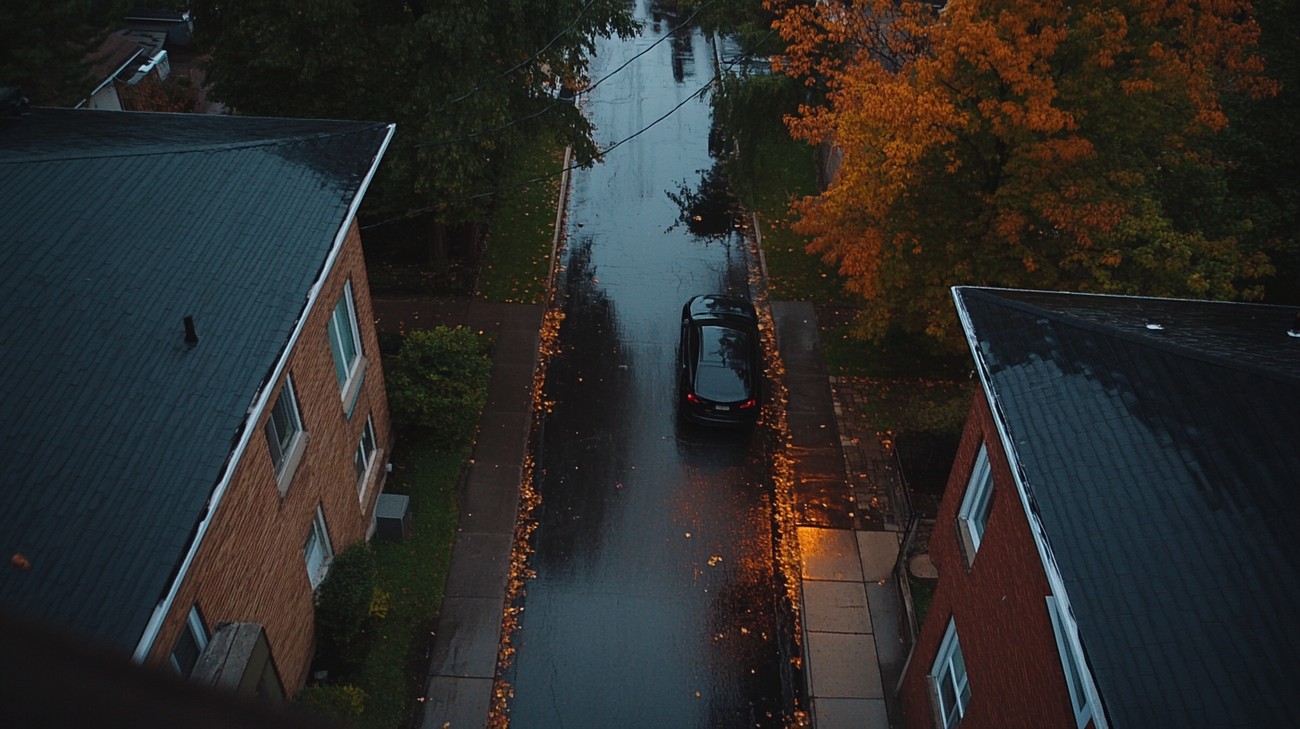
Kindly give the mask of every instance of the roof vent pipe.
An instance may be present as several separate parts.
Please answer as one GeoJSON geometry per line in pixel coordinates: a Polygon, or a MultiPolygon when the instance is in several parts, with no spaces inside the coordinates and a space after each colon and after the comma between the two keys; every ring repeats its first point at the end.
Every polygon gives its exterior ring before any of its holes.
{"type": "Polygon", "coordinates": [[[192,315],[184,317],[185,335],[185,343],[191,347],[193,347],[198,344],[198,339],[192,315]]]}

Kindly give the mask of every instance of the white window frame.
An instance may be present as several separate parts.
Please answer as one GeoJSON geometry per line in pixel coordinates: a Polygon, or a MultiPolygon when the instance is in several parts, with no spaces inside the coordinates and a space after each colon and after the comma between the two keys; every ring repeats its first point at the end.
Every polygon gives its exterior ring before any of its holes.
{"type": "Polygon", "coordinates": [[[1048,609],[1076,722],[1076,729],[1082,729],[1092,717],[1092,709],[1085,684],[1086,668],[1073,626],[1073,621],[1068,620],[1062,611],[1060,601],[1050,595],[1045,598],[1048,609]]]}
{"type": "Polygon", "coordinates": [[[986,445],[982,444],[977,455],[958,514],[958,529],[967,565],[972,564],[983,540],[991,512],[994,487],[991,468],[986,445]]]}
{"type": "Polygon", "coordinates": [[[197,648],[195,664],[187,669],[180,664],[174,647],[170,655],[170,662],[174,670],[182,676],[188,678],[196,667],[209,642],[210,638],[198,609],[197,605],[193,605],[187,616],[185,627],[177,639],[177,645],[187,633],[197,648]]]}
{"type": "Polygon", "coordinates": [[[268,451],[276,474],[277,486],[282,496],[285,494],[300,463],[308,440],[308,434],[304,428],[292,378],[289,374],[271,407],[264,428],[268,451]],[[280,428],[276,423],[276,410],[280,407],[281,403],[285,403],[285,410],[292,432],[287,434],[287,438],[279,432],[280,428]]]}
{"type": "Polygon", "coordinates": [[[371,479],[371,473],[379,452],[378,444],[372,414],[368,414],[361,436],[354,454],[354,467],[357,472],[358,480],[358,499],[364,502],[367,487],[371,479]]]}
{"type": "Polygon", "coordinates": [[[363,351],[352,288],[351,280],[347,279],[343,291],[331,313],[327,328],[331,356],[339,386],[341,399],[349,418],[356,402],[366,367],[366,359],[363,351]],[[351,359],[347,359],[344,349],[345,340],[349,340],[353,351],[351,359]]]}
{"type": "Polygon", "coordinates": [[[318,505],[303,547],[306,572],[313,591],[318,588],[325,577],[334,558],[334,554],[325,519],[323,508],[318,505]],[[318,549],[320,556],[317,564],[313,565],[314,559],[314,554],[318,549]]]}
{"type": "Polygon", "coordinates": [[[943,729],[951,729],[957,725],[964,716],[970,701],[971,692],[965,660],[961,650],[954,619],[950,618],[944,637],[937,652],[935,661],[928,675],[928,680],[937,726],[943,729]],[[945,706],[944,697],[944,687],[945,681],[953,697],[952,706],[945,706]]]}

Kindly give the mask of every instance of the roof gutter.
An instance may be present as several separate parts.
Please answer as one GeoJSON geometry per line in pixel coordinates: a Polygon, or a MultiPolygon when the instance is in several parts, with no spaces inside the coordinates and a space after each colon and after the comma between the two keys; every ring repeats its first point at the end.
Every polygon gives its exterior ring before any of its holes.
{"type": "Polygon", "coordinates": [[[81,100],[74,108],[81,109],[103,89],[113,83],[117,78],[123,72],[138,59],[141,55],[145,53],[145,49],[141,47],[126,61],[115,71],[113,72],[104,80],[86,97],[81,100]]]}
{"type": "Polygon", "coordinates": [[[200,547],[256,428],[252,427],[262,415],[276,384],[287,367],[289,357],[298,340],[342,249],[359,207],[395,132],[395,123],[387,126],[387,133],[368,171],[350,205],[343,224],[340,228],[318,278],[309,291],[306,303],[285,347],[270,376],[255,396],[246,416],[241,435],[208,502],[208,507],[196,530],[195,535],[166,594],[155,607],[131,658],[138,663],[143,663],[150,653],[200,547]]]}
{"type": "MultiPolygon", "coordinates": [[[[1075,655],[1085,656],[1079,636],[1078,628],[1061,573],[1045,536],[1045,528],[1036,510],[1031,503],[1025,475],[1021,469],[1014,441],[1010,434],[991,380],[988,367],[974,332],[974,327],[964,303],[964,292],[974,287],[953,286],[951,290],[965,338],[975,363],[982,389],[996,426],[1003,449],[1008,459],[1018,495],[1052,593],[1061,607],[1062,629],[1075,655]]],[[[1090,666],[1084,665],[1081,677],[1095,729],[1109,729],[1108,719],[1090,666]]]]}

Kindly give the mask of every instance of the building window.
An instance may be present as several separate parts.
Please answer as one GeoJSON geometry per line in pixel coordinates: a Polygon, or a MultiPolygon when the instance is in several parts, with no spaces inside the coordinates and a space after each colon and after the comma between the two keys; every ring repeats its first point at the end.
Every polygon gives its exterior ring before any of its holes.
{"type": "Polygon", "coordinates": [[[1068,632],[1067,623],[1061,609],[1059,601],[1053,596],[1047,596],[1046,601],[1060,657],[1076,720],[1076,726],[1080,729],[1086,725],[1091,717],[1091,710],[1084,685],[1084,664],[1068,632]]]}
{"type": "Polygon", "coordinates": [[[304,545],[304,554],[307,572],[313,590],[319,586],[320,582],[324,579],[334,555],[326,526],[323,510],[319,505],[304,545]]]}
{"type": "Polygon", "coordinates": [[[958,529],[968,566],[972,563],[983,539],[991,508],[994,486],[986,446],[981,444],[958,515],[958,529]]]}
{"type": "Polygon", "coordinates": [[[347,405],[349,416],[356,399],[364,370],[364,364],[350,280],[345,283],[343,292],[335,306],[327,328],[335,370],[342,398],[347,405]]]}
{"type": "Polygon", "coordinates": [[[303,429],[292,376],[286,378],[285,383],[271,410],[270,417],[266,420],[265,433],[269,453],[275,469],[279,489],[282,494],[286,493],[306,444],[306,433],[303,429]]]}
{"type": "Polygon", "coordinates": [[[970,690],[966,669],[955,626],[955,621],[950,619],[946,632],[929,676],[932,690],[932,696],[938,715],[938,724],[945,729],[950,729],[956,725],[964,715],[970,700],[970,690]]]}
{"type": "Polygon", "coordinates": [[[209,636],[197,607],[193,605],[187,617],[186,624],[181,633],[171,654],[171,663],[174,669],[181,675],[188,678],[193,671],[199,659],[209,640],[209,636]]]}
{"type": "Polygon", "coordinates": [[[375,458],[377,445],[372,416],[368,416],[361,437],[354,454],[354,464],[358,485],[359,495],[364,496],[367,474],[375,458]]]}

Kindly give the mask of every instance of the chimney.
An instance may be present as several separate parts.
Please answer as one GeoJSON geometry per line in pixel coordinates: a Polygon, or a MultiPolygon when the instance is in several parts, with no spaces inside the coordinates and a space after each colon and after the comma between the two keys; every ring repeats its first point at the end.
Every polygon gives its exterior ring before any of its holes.
{"type": "Polygon", "coordinates": [[[184,317],[185,337],[185,343],[191,347],[197,346],[198,339],[192,315],[184,317]]]}

